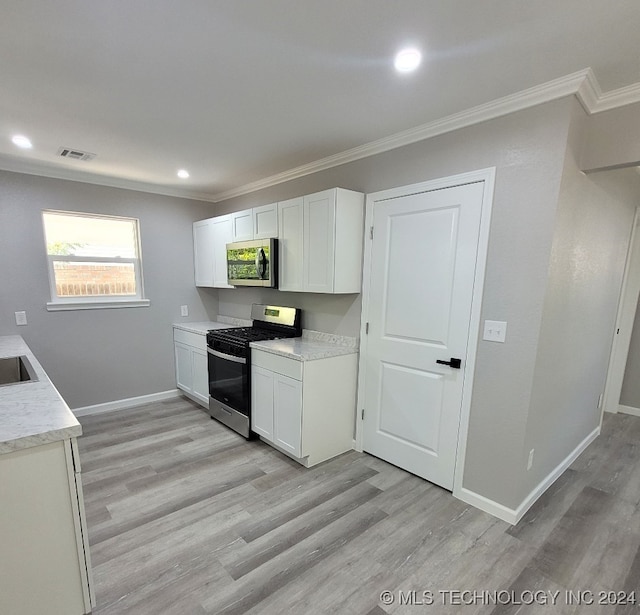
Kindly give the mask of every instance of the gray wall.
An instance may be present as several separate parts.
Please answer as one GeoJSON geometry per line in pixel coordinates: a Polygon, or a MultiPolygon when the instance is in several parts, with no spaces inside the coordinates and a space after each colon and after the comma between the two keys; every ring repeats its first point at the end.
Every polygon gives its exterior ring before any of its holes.
{"type": "Polygon", "coordinates": [[[213,206],[188,200],[7,172],[0,172],[0,288],[0,335],[21,334],[35,354],[70,407],[74,408],[174,389],[175,381],[171,323],[183,320],[207,320],[217,314],[217,296],[215,291],[196,290],[193,281],[192,221],[214,215],[213,206]],[[138,217],[140,224],[145,291],[151,307],[55,312],[48,312],[45,306],[50,296],[41,211],[46,208],[138,217]],[[15,326],[14,311],[27,310],[28,326],[15,326]],[[180,307],[183,303],[190,307],[190,317],[186,319],[180,317],[180,307]]]}
{"type": "Polygon", "coordinates": [[[637,119],[640,115],[640,102],[620,108],[596,114],[589,119],[583,150],[580,157],[580,168],[585,171],[601,170],[629,166],[634,166],[640,164],[640,123],[637,119]]]}
{"type": "MultiPolygon", "coordinates": [[[[505,344],[479,343],[470,421],[464,487],[508,506],[518,505],[520,468],[547,276],[554,224],[573,98],[567,98],[331,169],[218,204],[222,213],[282,200],[336,186],[357,190],[367,193],[492,166],[497,166],[496,184],[482,314],[482,318],[508,321],[508,338],[505,344]]],[[[309,309],[326,316],[307,315],[307,326],[320,329],[358,335],[360,297],[338,299],[321,295],[304,297],[309,309]]],[[[220,291],[220,313],[246,317],[246,310],[235,291],[220,291]]],[[[253,296],[265,296],[258,291],[253,296]]]]}
{"type": "Polygon", "coordinates": [[[587,122],[586,114],[576,100],[560,194],[534,376],[524,449],[518,466],[521,471],[521,500],[600,424],[599,396],[604,389],[626,256],[636,205],[640,196],[640,176],[632,169],[596,173],[586,176],[580,172],[577,158],[581,150],[587,122]],[[533,468],[525,471],[530,449],[535,449],[533,468]]]}
{"type": "Polygon", "coordinates": [[[218,313],[224,315],[247,319],[250,318],[251,303],[260,303],[298,307],[303,310],[303,328],[355,337],[359,336],[361,309],[360,295],[356,294],[340,295],[327,295],[307,293],[283,292],[271,289],[249,288],[240,288],[236,289],[218,289],[219,298],[218,313]]]}
{"type": "MultiPolygon", "coordinates": [[[[640,409],[640,302],[637,308],[629,350],[620,399],[620,404],[634,408],[640,409]]],[[[640,207],[640,197],[636,202],[640,207]]]]}

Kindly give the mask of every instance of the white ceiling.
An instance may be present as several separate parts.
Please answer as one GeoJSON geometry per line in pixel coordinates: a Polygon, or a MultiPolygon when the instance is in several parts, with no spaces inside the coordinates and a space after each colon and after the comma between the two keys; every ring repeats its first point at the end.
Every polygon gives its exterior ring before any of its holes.
{"type": "Polygon", "coordinates": [[[233,0],[54,0],[4,0],[0,14],[0,168],[114,185],[130,185],[158,192],[214,200],[240,192],[244,186],[284,172],[591,67],[603,93],[640,83],[640,4],[639,0],[233,0]],[[417,72],[408,76],[394,72],[393,53],[408,43],[422,48],[425,60],[417,72]],[[90,162],[66,160],[55,155],[60,147],[75,148],[97,154],[90,162]],[[17,132],[31,137],[34,148],[20,151],[9,140],[17,132]],[[180,167],[190,170],[191,178],[181,181],[175,174],[180,167]]]}

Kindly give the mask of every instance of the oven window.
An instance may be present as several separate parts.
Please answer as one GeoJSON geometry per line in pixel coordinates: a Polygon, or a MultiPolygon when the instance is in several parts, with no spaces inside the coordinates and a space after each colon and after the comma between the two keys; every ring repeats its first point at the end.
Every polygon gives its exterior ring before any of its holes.
{"type": "Polygon", "coordinates": [[[243,364],[215,356],[209,353],[208,358],[209,382],[209,393],[213,398],[247,416],[249,412],[248,369],[247,364],[243,364]]]}

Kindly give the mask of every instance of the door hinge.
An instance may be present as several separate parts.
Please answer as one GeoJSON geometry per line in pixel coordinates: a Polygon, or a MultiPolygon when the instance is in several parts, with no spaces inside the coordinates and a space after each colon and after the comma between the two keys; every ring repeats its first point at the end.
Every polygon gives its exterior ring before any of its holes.
{"type": "Polygon", "coordinates": [[[374,228],[372,225],[370,228],[370,239],[373,240],[374,236],[374,228]]]}
{"type": "Polygon", "coordinates": [[[361,412],[361,419],[364,420],[364,414],[365,412],[364,407],[361,412]]]}
{"type": "Polygon", "coordinates": [[[369,331],[369,322],[367,322],[365,326],[365,334],[368,335],[369,331]]]}

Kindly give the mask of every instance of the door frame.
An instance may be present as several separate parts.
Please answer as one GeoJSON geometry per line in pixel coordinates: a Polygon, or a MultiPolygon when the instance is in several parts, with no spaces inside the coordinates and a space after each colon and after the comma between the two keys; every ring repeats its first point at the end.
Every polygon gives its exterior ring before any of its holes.
{"type": "Polygon", "coordinates": [[[640,291],[640,207],[636,209],[631,232],[622,283],[607,375],[603,396],[601,419],[601,425],[604,412],[617,413],[620,409],[620,398],[628,356],[640,291]]]}
{"type": "Polygon", "coordinates": [[[368,318],[371,275],[372,245],[370,231],[373,221],[373,209],[375,201],[386,200],[419,193],[449,188],[471,183],[484,182],[476,264],[474,279],[470,322],[466,355],[463,359],[465,368],[454,476],[453,495],[459,498],[462,491],[464,466],[477,350],[479,338],[482,304],[489,239],[489,234],[495,184],[496,166],[371,193],[366,195],[365,235],[360,339],[360,354],[359,358],[355,445],[357,451],[363,452],[363,418],[366,383],[366,366],[368,359],[368,341],[366,329],[368,318]]]}

